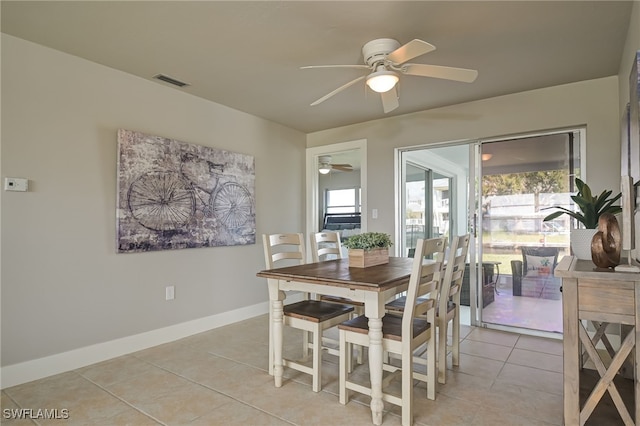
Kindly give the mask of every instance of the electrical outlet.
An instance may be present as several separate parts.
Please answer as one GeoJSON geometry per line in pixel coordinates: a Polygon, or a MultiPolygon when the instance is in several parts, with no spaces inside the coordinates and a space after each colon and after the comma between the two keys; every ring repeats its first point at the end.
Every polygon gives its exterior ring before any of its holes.
{"type": "Polygon", "coordinates": [[[172,300],[175,298],[175,286],[167,286],[165,290],[165,296],[167,301],[172,300]]]}

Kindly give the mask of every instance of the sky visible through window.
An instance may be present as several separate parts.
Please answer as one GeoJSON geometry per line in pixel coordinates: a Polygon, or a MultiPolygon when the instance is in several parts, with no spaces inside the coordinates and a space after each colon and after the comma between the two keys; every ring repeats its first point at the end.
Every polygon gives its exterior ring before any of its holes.
{"type": "Polygon", "coordinates": [[[326,204],[327,208],[327,213],[347,213],[359,211],[359,203],[356,203],[356,188],[348,188],[350,189],[330,190],[327,191],[327,200],[326,204]]]}

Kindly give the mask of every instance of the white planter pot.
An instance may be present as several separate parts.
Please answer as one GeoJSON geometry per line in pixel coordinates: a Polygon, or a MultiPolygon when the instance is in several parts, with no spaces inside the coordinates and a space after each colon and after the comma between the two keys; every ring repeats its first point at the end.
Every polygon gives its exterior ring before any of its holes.
{"type": "Polygon", "coordinates": [[[591,243],[593,236],[597,233],[598,229],[573,229],[570,233],[570,242],[573,255],[579,259],[590,260],[592,259],[591,254],[591,243]]]}

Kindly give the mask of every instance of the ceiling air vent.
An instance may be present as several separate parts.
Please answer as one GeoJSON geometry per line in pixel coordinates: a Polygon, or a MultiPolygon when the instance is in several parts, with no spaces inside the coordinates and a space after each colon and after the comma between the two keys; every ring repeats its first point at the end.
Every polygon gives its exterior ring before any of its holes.
{"type": "Polygon", "coordinates": [[[189,86],[190,84],[181,81],[163,74],[157,74],[152,77],[155,79],[157,79],[176,86],[181,87],[189,86]]]}

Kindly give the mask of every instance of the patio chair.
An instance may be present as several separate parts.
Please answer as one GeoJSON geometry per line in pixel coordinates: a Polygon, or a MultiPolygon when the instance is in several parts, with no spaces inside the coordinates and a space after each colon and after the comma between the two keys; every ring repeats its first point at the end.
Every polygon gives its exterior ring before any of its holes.
{"type": "Polygon", "coordinates": [[[511,266],[512,270],[513,296],[521,296],[542,298],[549,299],[560,299],[561,295],[560,290],[561,280],[555,277],[554,273],[557,262],[560,248],[556,247],[521,247],[522,255],[522,260],[511,260],[511,266]]]}

